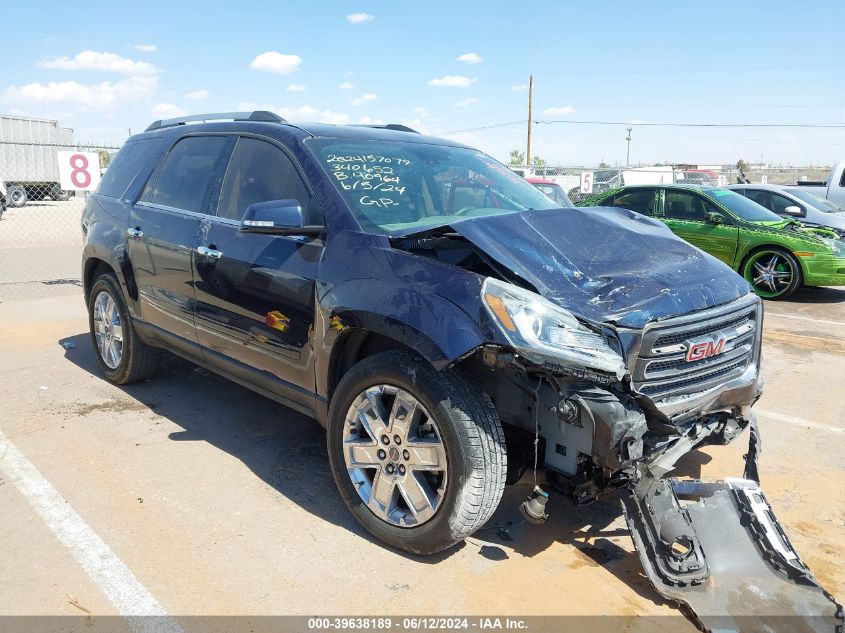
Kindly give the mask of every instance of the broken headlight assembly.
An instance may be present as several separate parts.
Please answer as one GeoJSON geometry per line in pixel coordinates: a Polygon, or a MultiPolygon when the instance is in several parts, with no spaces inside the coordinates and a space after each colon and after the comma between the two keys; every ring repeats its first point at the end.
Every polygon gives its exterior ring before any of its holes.
{"type": "Polygon", "coordinates": [[[481,289],[482,301],[487,311],[514,349],[527,359],[538,364],[552,363],[596,370],[615,375],[620,381],[626,371],[622,356],[609,346],[605,336],[588,328],[577,320],[570,312],[554,304],[535,293],[511,284],[487,277],[481,289]]]}

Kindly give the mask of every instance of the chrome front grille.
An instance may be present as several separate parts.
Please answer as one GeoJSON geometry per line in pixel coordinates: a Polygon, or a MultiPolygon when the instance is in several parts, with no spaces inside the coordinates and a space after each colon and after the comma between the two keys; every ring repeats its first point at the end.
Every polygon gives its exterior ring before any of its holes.
{"type": "Polygon", "coordinates": [[[644,330],[632,369],[632,382],[637,391],[657,401],[677,396],[691,395],[710,389],[742,375],[751,363],[756,362],[762,311],[759,300],[752,296],[727,305],[678,318],[649,324],[644,330]],[[709,356],[687,358],[691,347],[708,349],[709,356]]]}
{"type": "Polygon", "coordinates": [[[690,338],[696,338],[710,334],[723,329],[727,329],[741,326],[751,324],[753,325],[754,317],[753,313],[743,315],[724,323],[717,323],[687,331],[676,333],[660,335],[654,344],[654,347],[661,347],[681,343],[690,338]]]}

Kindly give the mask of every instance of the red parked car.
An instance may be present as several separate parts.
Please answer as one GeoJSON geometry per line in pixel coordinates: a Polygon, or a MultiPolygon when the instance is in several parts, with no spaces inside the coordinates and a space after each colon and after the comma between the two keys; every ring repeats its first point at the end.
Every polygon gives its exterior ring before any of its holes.
{"type": "Polygon", "coordinates": [[[560,184],[551,180],[533,177],[528,177],[526,180],[540,190],[540,191],[553,200],[562,208],[573,207],[574,205],[560,184]]]}

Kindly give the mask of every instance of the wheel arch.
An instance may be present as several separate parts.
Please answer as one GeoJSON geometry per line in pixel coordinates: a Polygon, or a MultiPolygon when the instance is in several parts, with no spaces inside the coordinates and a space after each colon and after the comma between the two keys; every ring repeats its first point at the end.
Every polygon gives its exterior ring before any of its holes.
{"type": "Polygon", "coordinates": [[[781,244],[775,243],[769,243],[765,244],[760,244],[748,249],[741,257],[737,272],[743,276],[745,267],[749,259],[756,253],[767,250],[778,250],[787,253],[798,262],[802,285],[803,281],[807,274],[807,269],[802,257],[797,256],[793,250],[781,244]]]}
{"type": "Polygon", "coordinates": [[[87,302],[90,295],[91,288],[93,287],[94,282],[100,275],[108,273],[116,274],[116,272],[110,264],[104,260],[97,257],[90,257],[85,261],[83,273],[83,286],[84,296],[87,302]]]}
{"type": "Polygon", "coordinates": [[[436,369],[440,370],[449,364],[448,359],[434,342],[418,332],[414,330],[415,344],[411,344],[409,340],[403,337],[404,340],[391,335],[370,324],[360,324],[354,326],[344,327],[338,334],[332,343],[325,374],[325,384],[321,386],[329,404],[335,390],[343,375],[359,362],[367,358],[386,351],[398,349],[406,350],[422,358],[436,369]]]}

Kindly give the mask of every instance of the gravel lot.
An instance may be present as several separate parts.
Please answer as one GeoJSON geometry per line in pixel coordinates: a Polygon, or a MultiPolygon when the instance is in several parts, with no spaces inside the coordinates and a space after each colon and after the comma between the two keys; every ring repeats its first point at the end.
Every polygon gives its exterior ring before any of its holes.
{"type": "MultiPolygon", "coordinates": [[[[87,333],[87,319],[79,289],[60,286],[53,295],[0,301],[0,441],[16,447],[142,588],[170,615],[219,614],[494,614],[667,615],[679,612],[660,598],[644,577],[614,498],[579,509],[553,493],[550,521],[538,528],[521,522],[518,505],[530,486],[526,483],[510,488],[492,522],[464,545],[435,558],[417,558],[384,548],[364,533],[342,505],[331,480],[321,428],[311,420],[171,356],[155,380],[124,388],[109,385],[98,373],[87,333]]],[[[845,595],[845,372],[845,289],[802,290],[792,301],[767,304],[764,353],[766,392],[758,407],[764,448],[760,464],[763,487],[797,549],[825,587],[842,600],[845,595]]],[[[102,576],[88,574],[72,544],[60,542],[31,504],[0,470],[0,614],[101,616],[118,612],[102,591],[102,576]]],[[[707,479],[741,475],[746,436],[732,445],[694,452],[679,465],[680,474],[707,479]]],[[[13,211],[0,224],[0,264],[19,248],[6,230],[31,208],[13,211]]],[[[51,248],[76,249],[67,263],[69,276],[78,276],[78,238],[62,234],[51,248]]],[[[674,630],[695,630],[692,624],[678,617],[664,620],[674,630]]]]}
{"type": "Polygon", "coordinates": [[[8,208],[0,221],[0,300],[15,298],[42,297],[48,294],[59,294],[63,292],[56,280],[78,279],[80,275],[80,251],[82,240],[80,220],[85,201],[81,194],[63,202],[49,200],[30,202],[22,208],[8,208]]]}

